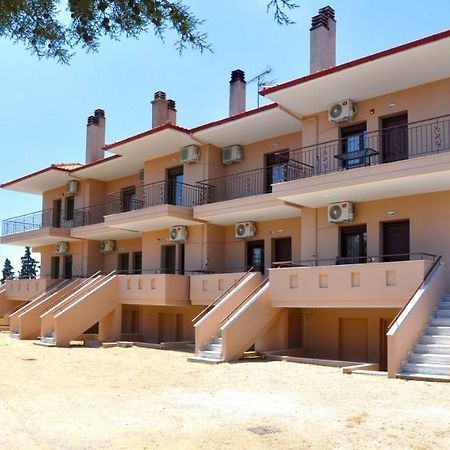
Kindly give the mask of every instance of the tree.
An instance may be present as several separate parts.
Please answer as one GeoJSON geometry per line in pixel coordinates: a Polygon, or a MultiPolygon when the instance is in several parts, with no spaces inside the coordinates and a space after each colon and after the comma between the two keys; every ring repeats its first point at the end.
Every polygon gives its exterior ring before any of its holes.
{"type": "Polygon", "coordinates": [[[38,263],[31,255],[30,247],[26,246],[25,249],[25,253],[23,257],[21,257],[22,266],[19,275],[19,279],[35,279],[37,274],[36,268],[38,263]]]}
{"type": "Polygon", "coordinates": [[[10,260],[7,258],[6,257],[4,264],[4,266],[2,270],[2,277],[0,281],[2,283],[3,283],[7,280],[13,279],[14,277],[14,270],[10,260]]]}
{"type": "MultiPolygon", "coordinates": [[[[188,46],[201,52],[211,49],[206,33],[199,30],[205,21],[197,18],[185,4],[186,0],[0,0],[0,36],[25,44],[28,50],[40,57],[53,58],[63,63],[68,63],[75,47],[81,46],[89,51],[97,51],[102,35],[118,40],[121,35],[137,38],[140,34],[151,30],[162,39],[168,29],[174,30],[178,38],[176,46],[180,52],[188,46]],[[68,21],[64,15],[64,10],[71,14],[68,21]]],[[[275,21],[280,24],[292,24],[287,12],[299,6],[292,0],[267,0],[267,12],[273,11],[275,21]]]]}

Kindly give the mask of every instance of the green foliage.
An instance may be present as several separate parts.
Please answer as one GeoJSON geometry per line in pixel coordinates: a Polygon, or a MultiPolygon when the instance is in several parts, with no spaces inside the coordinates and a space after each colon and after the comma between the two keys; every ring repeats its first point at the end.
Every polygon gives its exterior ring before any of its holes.
{"type": "MultiPolygon", "coordinates": [[[[29,50],[40,58],[52,58],[62,63],[68,63],[76,47],[80,46],[89,51],[97,51],[101,37],[105,36],[117,40],[123,35],[136,38],[141,34],[151,30],[162,40],[167,30],[174,30],[178,38],[175,44],[180,53],[188,46],[201,52],[211,49],[206,33],[199,30],[204,21],[197,18],[185,4],[185,0],[28,0],[0,0],[0,36],[5,37],[24,44],[29,50]]],[[[273,9],[275,21],[280,24],[292,23],[285,11],[299,6],[291,0],[270,0],[267,6],[268,12],[273,9]]]]}
{"type": "Polygon", "coordinates": [[[0,280],[1,283],[3,283],[7,280],[15,278],[14,277],[14,270],[10,260],[7,258],[6,257],[4,264],[4,266],[2,270],[2,277],[0,280]]]}
{"type": "Polygon", "coordinates": [[[19,279],[35,279],[37,274],[37,265],[38,261],[35,260],[31,255],[30,247],[25,247],[25,253],[23,257],[21,257],[22,266],[19,275],[19,279]]]}

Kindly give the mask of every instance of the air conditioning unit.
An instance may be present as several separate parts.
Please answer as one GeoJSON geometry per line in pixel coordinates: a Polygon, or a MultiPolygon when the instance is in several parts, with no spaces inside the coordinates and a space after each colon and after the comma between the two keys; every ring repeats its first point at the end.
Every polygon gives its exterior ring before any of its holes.
{"type": "Polygon", "coordinates": [[[256,233],[256,228],[255,223],[250,221],[251,222],[244,222],[235,224],[235,237],[238,239],[244,239],[254,237],[256,233]]]}
{"type": "Polygon", "coordinates": [[[226,165],[229,165],[235,162],[241,162],[243,159],[243,150],[242,146],[238,145],[231,145],[233,146],[229,146],[222,149],[222,163],[226,165]]]}
{"type": "Polygon", "coordinates": [[[174,226],[169,229],[169,240],[172,242],[178,242],[185,241],[187,238],[187,227],[183,226],[174,226]]]}
{"type": "Polygon", "coordinates": [[[352,202],[347,201],[345,202],[341,202],[329,204],[328,209],[328,221],[331,223],[352,222],[354,218],[354,210],[352,202]]]}
{"type": "Polygon", "coordinates": [[[181,149],[180,154],[180,162],[184,164],[189,163],[198,162],[200,157],[200,151],[198,146],[194,145],[190,145],[181,149]]]}
{"type": "Polygon", "coordinates": [[[145,182],[144,181],[144,169],[141,169],[139,172],[138,182],[139,181],[141,183],[145,182]]]}
{"type": "Polygon", "coordinates": [[[102,240],[104,241],[100,241],[99,247],[99,251],[102,253],[106,253],[111,252],[115,250],[115,241],[113,240],[102,240]]]}
{"type": "Polygon", "coordinates": [[[57,242],[55,246],[55,253],[59,255],[63,255],[67,253],[68,252],[69,244],[70,243],[63,241],[59,241],[61,242],[57,242]]]}
{"type": "Polygon", "coordinates": [[[356,113],[356,108],[354,104],[351,99],[347,99],[331,104],[328,109],[328,119],[330,122],[337,123],[345,121],[349,121],[353,119],[353,118],[356,113]]]}
{"type": "Polygon", "coordinates": [[[70,195],[74,195],[78,193],[79,186],[79,182],[76,180],[70,180],[66,185],[65,189],[65,193],[70,195]]]}

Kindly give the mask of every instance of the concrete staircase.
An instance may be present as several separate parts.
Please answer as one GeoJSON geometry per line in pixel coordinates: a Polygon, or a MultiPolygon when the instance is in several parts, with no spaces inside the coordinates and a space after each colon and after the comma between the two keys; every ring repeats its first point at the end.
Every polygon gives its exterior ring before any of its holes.
{"type": "Polygon", "coordinates": [[[450,381],[450,295],[447,295],[441,300],[436,309],[419,341],[416,345],[413,351],[409,353],[408,360],[404,362],[399,377],[407,379],[444,381],[450,381]]]}
{"type": "Polygon", "coordinates": [[[219,333],[218,335],[211,337],[210,341],[203,345],[203,348],[194,356],[188,358],[189,361],[194,362],[201,362],[213,364],[217,364],[225,361],[224,360],[222,354],[222,338],[219,333]]]}

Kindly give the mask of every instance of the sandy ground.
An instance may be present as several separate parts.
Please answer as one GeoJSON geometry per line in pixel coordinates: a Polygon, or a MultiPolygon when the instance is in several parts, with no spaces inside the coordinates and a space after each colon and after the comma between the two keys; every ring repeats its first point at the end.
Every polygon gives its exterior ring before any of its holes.
{"type": "Polygon", "coordinates": [[[89,448],[144,449],[293,448],[370,448],[446,448],[450,449],[450,384],[392,380],[377,376],[343,375],[339,369],[280,362],[251,361],[213,366],[186,362],[187,353],[137,348],[47,348],[36,346],[29,342],[11,340],[6,334],[0,334],[0,449],[85,449],[89,448]],[[259,428],[273,433],[256,435],[259,428]]]}

